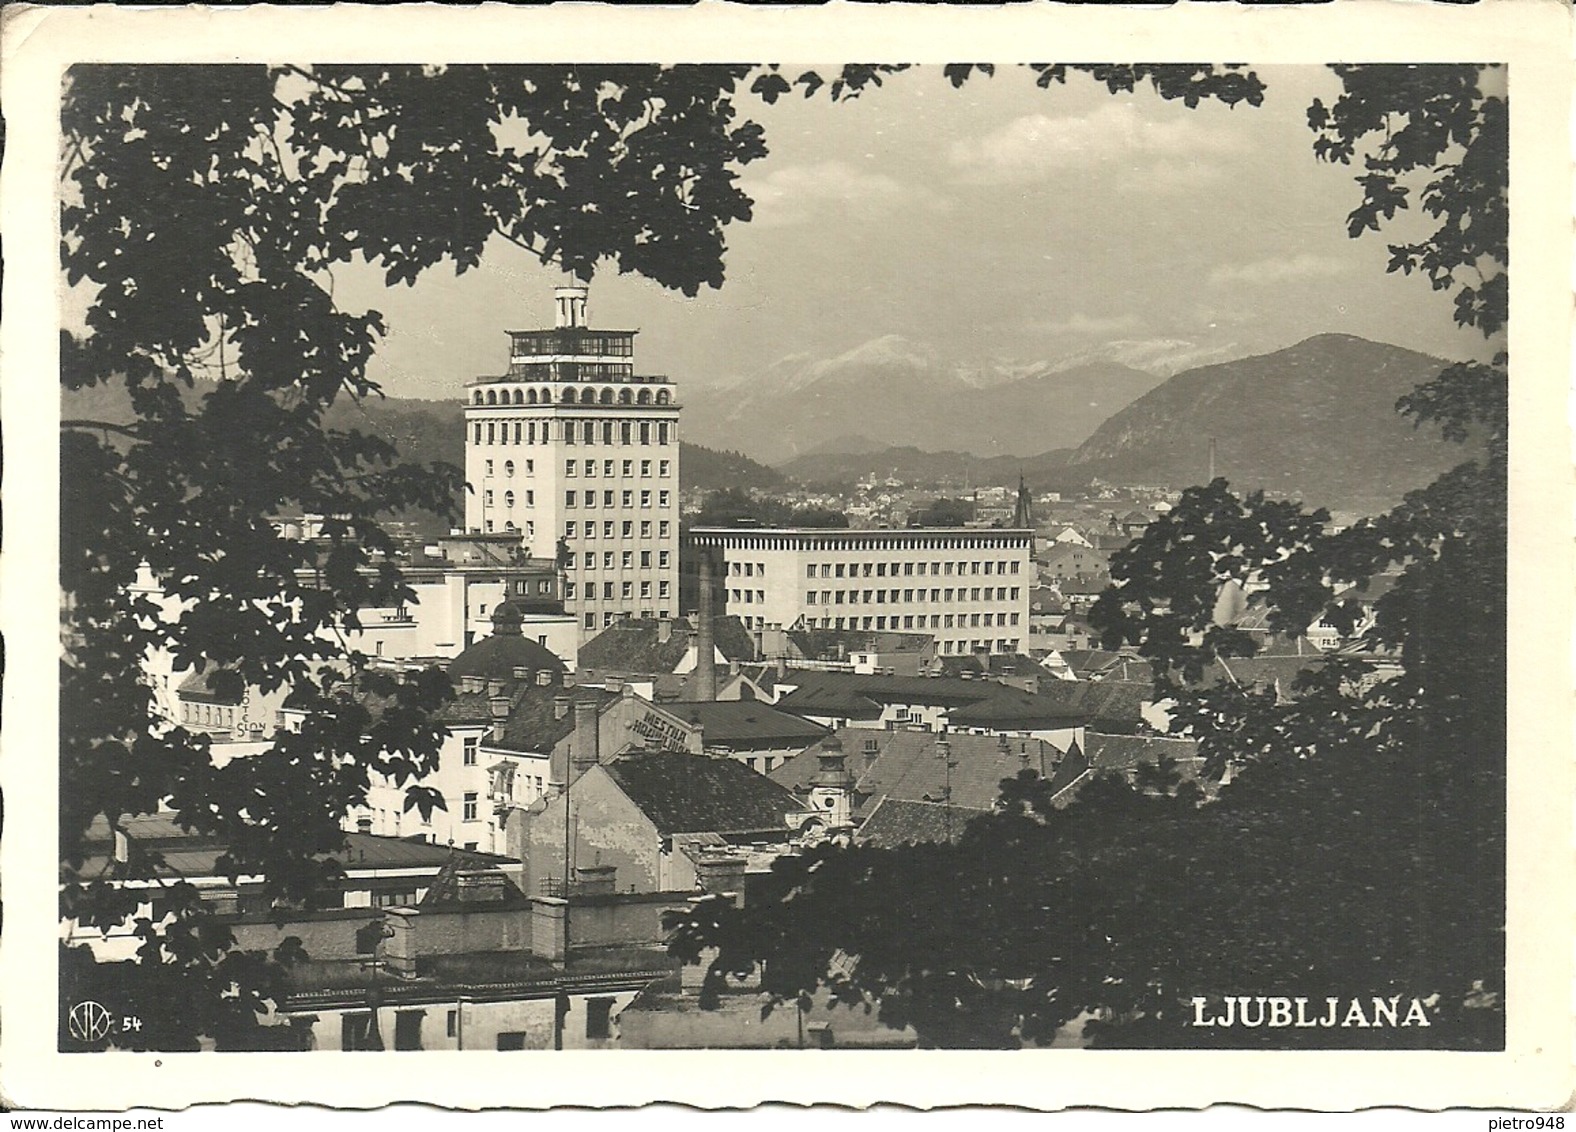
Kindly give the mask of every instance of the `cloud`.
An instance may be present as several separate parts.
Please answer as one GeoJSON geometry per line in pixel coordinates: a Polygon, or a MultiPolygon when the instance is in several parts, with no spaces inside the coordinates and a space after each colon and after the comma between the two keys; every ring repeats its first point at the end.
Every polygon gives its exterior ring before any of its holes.
{"type": "Polygon", "coordinates": [[[1274,257],[1239,265],[1224,265],[1214,268],[1209,274],[1209,282],[1216,286],[1237,283],[1256,285],[1272,284],[1301,279],[1333,276],[1346,270],[1346,264],[1332,257],[1305,253],[1286,257],[1274,257]]]}
{"type": "Polygon", "coordinates": [[[1211,128],[1197,112],[1154,119],[1141,116],[1134,102],[1108,103],[1083,116],[1058,118],[1042,114],[1025,115],[980,138],[955,142],[948,157],[963,180],[981,183],[1018,183],[1040,180],[1061,170],[1114,166],[1132,170],[1142,184],[1150,171],[1165,171],[1171,181],[1185,176],[1207,178],[1214,171],[1205,163],[1209,158],[1245,151],[1243,138],[1211,128]]]}
{"type": "Polygon", "coordinates": [[[1080,311],[1067,317],[1053,320],[1035,320],[1027,327],[1031,331],[1050,335],[1103,336],[1130,332],[1138,327],[1140,321],[1136,315],[1130,314],[1103,317],[1086,315],[1080,311]]]}
{"type": "Polygon", "coordinates": [[[935,210],[945,209],[945,202],[927,189],[904,183],[885,174],[865,172],[839,159],[779,168],[758,179],[746,180],[743,186],[756,202],[754,225],[766,227],[791,226],[824,217],[829,207],[865,216],[879,214],[908,204],[935,210]]]}

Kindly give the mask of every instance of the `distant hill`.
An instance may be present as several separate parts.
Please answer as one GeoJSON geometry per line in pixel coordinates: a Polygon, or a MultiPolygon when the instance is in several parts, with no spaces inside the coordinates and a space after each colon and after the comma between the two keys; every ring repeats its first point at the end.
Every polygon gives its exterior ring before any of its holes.
{"type": "MultiPolygon", "coordinates": [[[[404,461],[426,464],[441,462],[464,468],[463,406],[459,401],[375,397],[359,403],[339,399],[325,416],[330,428],[361,431],[393,442],[404,461]]],[[[680,475],[682,488],[710,491],[731,487],[765,490],[782,485],[785,476],[736,452],[720,451],[680,441],[680,475]]],[[[129,401],[122,385],[113,383],[63,395],[65,415],[112,421],[130,420],[129,401]]],[[[414,512],[400,516],[414,523],[427,536],[443,533],[447,525],[437,518],[414,512]]],[[[198,381],[188,395],[196,400],[212,389],[209,383],[198,381]]],[[[463,513],[463,498],[456,497],[456,507],[463,513]]]]}
{"type": "Polygon", "coordinates": [[[858,446],[911,447],[927,451],[961,451],[983,456],[1034,454],[1082,443],[1104,419],[1159,383],[1162,377],[1107,360],[1094,360],[1070,366],[1050,363],[989,365],[948,363],[925,345],[886,335],[832,359],[788,358],[750,379],[719,389],[696,388],[686,399],[686,434],[704,443],[736,448],[763,462],[779,464],[810,452],[857,450],[858,446]]]}
{"type": "Polygon", "coordinates": [[[1441,441],[1431,428],[1416,429],[1394,410],[1396,399],[1449,364],[1438,358],[1348,335],[1324,334],[1276,352],[1180,372],[1111,417],[1071,455],[1069,471],[1082,469],[1111,482],[1170,484],[1179,488],[1207,479],[1209,438],[1217,439],[1216,471],[1240,491],[1262,489],[1333,509],[1363,511],[1381,510],[1470,456],[1470,448],[1441,441]]]}
{"type": "Polygon", "coordinates": [[[682,489],[713,491],[733,487],[767,490],[783,485],[786,478],[782,473],[734,451],[720,451],[681,440],[679,470],[682,489]]]}

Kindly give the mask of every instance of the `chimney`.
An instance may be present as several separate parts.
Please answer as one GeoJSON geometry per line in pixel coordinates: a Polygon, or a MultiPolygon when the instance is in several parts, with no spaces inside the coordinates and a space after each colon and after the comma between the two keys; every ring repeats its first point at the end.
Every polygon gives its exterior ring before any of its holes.
{"type": "Polygon", "coordinates": [[[716,700],[717,685],[715,668],[713,610],[715,601],[711,549],[702,545],[699,549],[698,570],[699,606],[697,618],[696,646],[697,654],[695,671],[697,679],[697,698],[703,701],[716,700]]]}
{"type": "Polygon", "coordinates": [[[512,675],[514,680],[522,682],[529,682],[532,677],[532,670],[526,666],[521,665],[512,667],[512,675]]]}
{"type": "Polygon", "coordinates": [[[712,895],[733,895],[736,903],[741,903],[747,869],[747,861],[743,856],[731,855],[706,855],[695,863],[697,882],[703,891],[712,895]]]}
{"type": "Polygon", "coordinates": [[[572,328],[586,326],[586,307],[589,289],[581,284],[555,287],[555,327],[560,328],[572,328]]]}
{"type": "Polygon", "coordinates": [[[478,675],[466,675],[462,677],[462,692],[470,694],[479,693],[483,691],[485,683],[482,677],[478,675]]]}
{"type": "Polygon", "coordinates": [[[740,671],[740,662],[736,659],[730,659],[728,663],[729,676],[737,676],[740,671]]]}
{"type": "Polygon", "coordinates": [[[576,866],[576,894],[582,896],[612,895],[616,893],[616,865],[576,866]]]}
{"type": "Polygon", "coordinates": [[[659,643],[665,644],[670,641],[672,634],[672,622],[670,618],[661,618],[658,623],[657,638],[659,643]]]}
{"type": "Polygon", "coordinates": [[[493,678],[487,681],[487,695],[491,698],[495,698],[501,696],[504,690],[504,682],[500,679],[493,678]]]}
{"type": "Polygon", "coordinates": [[[564,693],[561,693],[554,696],[553,702],[554,708],[554,720],[561,720],[568,714],[570,701],[570,696],[564,693]]]}
{"type": "Polygon", "coordinates": [[[787,675],[787,664],[785,655],[779,654],[776,660],[776,677],[778,681],[782,681],[786,679],[787,675]]]}
{"type": "Polygon", "coordinates": [[[764,636],[764,631],[761,629],[757,629],[752,632],[752,637],[755,659],[760,660],[766,660],[766,650],[764,636]]]}
{"type": "Polygon", "coordinates": [[[491,737],[494,742],[501,741],[503,734],[503,730],[508,718],[511,701],[509,697],[501,695],[494,695],[489,697],[489,706],[492,723],[491,737]]]}
{"type": "Polygon", "coordinates": [[[572,741],[572,773],[576,779],[599,763],[598,702],[590,697],[574,701],[574,729],[572,741]]]}

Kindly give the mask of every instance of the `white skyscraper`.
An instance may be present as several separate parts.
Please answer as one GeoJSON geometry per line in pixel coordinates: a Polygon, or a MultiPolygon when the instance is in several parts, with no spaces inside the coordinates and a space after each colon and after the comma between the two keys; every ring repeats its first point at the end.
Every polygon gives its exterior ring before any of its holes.
{"type": "Polygon", "coordinates": [[[578,620],[583,640],[621,617],[670,617],[678,608],[679,409],[673,384],[667,377],[636,375],[633,367],[633,330],[595,330],[586,326],[586,287],[557,287],[554,328],[511,331],[511,360],[506,376],[477,379],[466,386],[466,527],[474,533],[516,533],[531,556],[558,558],[564,569],[564,605],[578,620]]]}

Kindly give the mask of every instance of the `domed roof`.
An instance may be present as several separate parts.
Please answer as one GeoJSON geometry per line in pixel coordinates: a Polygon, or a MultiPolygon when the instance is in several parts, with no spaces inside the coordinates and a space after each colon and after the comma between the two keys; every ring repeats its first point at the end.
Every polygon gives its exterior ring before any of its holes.
{"type": "Polygon", "coordinates": [[[545,668],[559,674],[567,670],[562,660],[546,647],[523,636],[521,632],[521,612],[512,602],[503,602],[493,613],[493,634],[469,646],[449,663],[448,673],[452,681],[457,681],[464,676],[477,676],[489,679],[513,680],[515,667],[526,667],[534,672],[545,668]]]}

